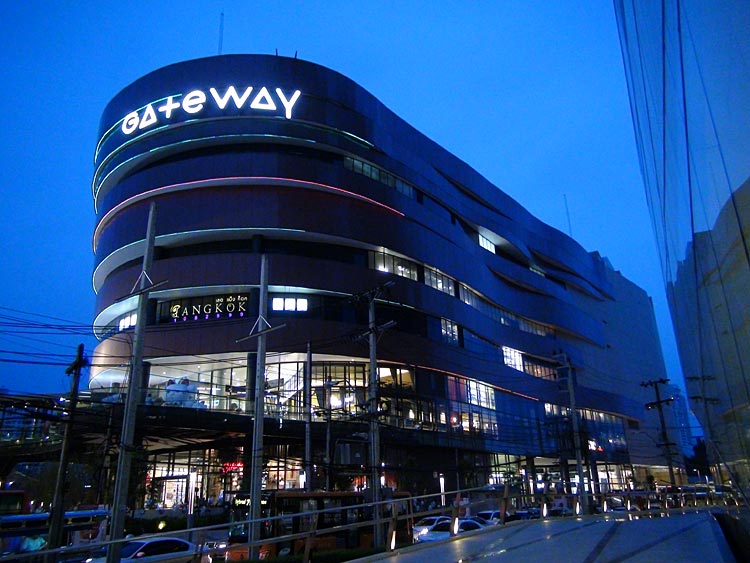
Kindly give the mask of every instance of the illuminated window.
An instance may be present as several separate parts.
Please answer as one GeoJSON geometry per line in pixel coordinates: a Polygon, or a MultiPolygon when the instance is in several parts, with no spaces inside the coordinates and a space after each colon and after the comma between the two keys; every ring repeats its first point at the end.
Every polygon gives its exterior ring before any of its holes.
{"type": "Polygon", "coordinates": [[[450,295],[454,295],[454,281],[449,277],[434,269],[425,266],[425,283],[432,287],[450,295]]]}
{"type": "Polygon", "coordinates": [[[479,243],[481,247],[493,253],[497,252],[496,251],[495,244],[491,241],[482,235],[478,234],[479,243]]]}
{"type": "Polygon", "coordinates": [[[121,318],[118,322],[118,330],[120,331],[135,327],[137,320],[137,313],[131,313],[121,318]]]}
{"type": "Polygon", "coordinates": [[[493,304],[464,284],[459,284],[459,297],[465,303],[475,308],[484,314],[505,326],[516,326],[520,331],[542,336],[550,335],[554,334],[553,329],[539,323],[522,318],[493,304]]]}
{"type": "Polygon", "coordinates": [[[274,297],[271,301],[271,306],[273,311],[308,311],[308,300],[305,298],[288,298],[274,297]]]}
{"type": "Polygon", "coordinates": [[[530,271],[542,277],[546,277],[546,273],[540,268],[536,266],[530,264],[529,269],[530,271]]]}
{"type": "Polygon", "coordinates": [[[469,403],[478,406],[493,409],[495,408],[494,392],[491,387],[483,383],[473,380],[467,380],[467,398],[469,403]]]}
{"type": "Polygon", "coordinates": [[[410,184],[398,178],[386,171],[378,167],[350,157],[345,157],[344,162],[345,168],[366,176],[370,178],[394,189],[400,193],[412,199],[419,199],[418,192],[416,188],[410,184]]]}
{"type": "Polygon", "coordinates": [[[370,252],[370,267],[377,270],[392,273],[416,281],[418,268],[417,264],[406,259],[395,256],[386,252],[370,252]]]}
{"type": "Polygon", "coordinates": [[[459,341],[458,330],[458,326],[455,322],[445,319],[441,319],[441,324],[442,336],[444,341],[451,344],[458,345],[459,341]]]}
{"type": "Polygon", "coordinates": [[[553,381],[557,379],[557,372],[555,366],[548,365],[526,358],[524,360],[524,371],[529,374],[542,379],[553,381]]]}
{"type": "Polygon", "coordinates": [[[545,336],[552,333],[552,331],[542,324],[531,321],[525,319],[519,318],[518,321],[518,328],[522,331],[541,336],[545,336]]]}
{"type": "Polygon", "coordinates": [[[504,364],[516,370],[520,371],[524,371],[523,358],[522,353],[518,350],[505,346],[502,347],[504,359],[504,364]]]}

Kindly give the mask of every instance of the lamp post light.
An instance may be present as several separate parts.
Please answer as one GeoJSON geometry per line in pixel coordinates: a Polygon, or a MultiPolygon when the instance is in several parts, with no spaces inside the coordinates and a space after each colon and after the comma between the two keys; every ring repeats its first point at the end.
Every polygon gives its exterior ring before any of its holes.
{"type": "MultiPolygon", "coordinates": [[[[699,481],[703,481],[703,477],[699,469],[696,468],[696,469],[691,470],[693,471],[696,473],[697,473],[699,481]]],[[[709,484],[709,476],[707,473],[705,476],[705,480],[707,487],[709,484]]]]}

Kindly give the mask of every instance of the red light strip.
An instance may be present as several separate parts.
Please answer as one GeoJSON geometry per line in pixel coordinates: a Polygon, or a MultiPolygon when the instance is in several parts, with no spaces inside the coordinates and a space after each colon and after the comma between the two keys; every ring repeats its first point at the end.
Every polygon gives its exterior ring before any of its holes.
{"type": "Polygon", "coordinates": [[[377,206],[402,217],[406,214],[373,199],[351,191],[321,183],[290,178],[276,177],[219,177],[162,186],[130,197],[117,205],[105,214],[96,226],[93,237],[92,245],[95,253],[98,239],[106,225],[111,221],[112,217],[127,207],[137,202],[164,192],[180,191],[203,185],[242,184],[259,185],[264,182],[273,185],[296,186],[308,186],[325,191],[336,192],[377,206]]]}

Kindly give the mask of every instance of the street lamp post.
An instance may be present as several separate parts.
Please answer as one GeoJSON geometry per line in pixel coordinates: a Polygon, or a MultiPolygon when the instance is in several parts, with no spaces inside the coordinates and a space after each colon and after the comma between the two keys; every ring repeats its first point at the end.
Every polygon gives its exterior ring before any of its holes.
{"type": "MultiPolygon", "coordinates": [[[[112,502],[110,526],[110,540],[118,540],[123,538],[132,459],[135,448],[135,435],[138,405],[142,400],[142,393],[144,373],[143,358],[148,305],[149,291],[158,285],[151,282],[148,273],[152,267],[156,234],[156,204],[152,201],[149,211],[142,270],[140,278],[140,290],[132,294],[137,296],[137,319],[134,332],[127,393],[123,417],[114,493],[112,502]]],[[[114,563],[120,560],[121,542],[112,543],[107,552],[107,563],[114,563]]]]}
{"type": "Polygon", "coordinates": [[[268,258],[264,252],[261,257],[258,318],[249,335],[237,340],[238,343],[252,338],[257,338],[256,366],[254,386],[251,383],[248,369],[247,400],[248,407],[252,404],[253,424],[253,435],[251,456],[250,479],[251,498],[249,539],[251,544],[250,549],[250,559],[257,558],[259,546],[255,543],[260,539],[260,522],[261,508],[263,453],[264,445],[263,439],[265,407],[265,372],[266,334],[287,326],[283,324],[272,327],[265,318],[267,314],[268,288],[268,258]],[[251,391],[255,393],[254,400],[250,400],[251,391]],[[257,327],[258,331],[254,332],[257,327]]]}
{"type": "Polygon", "coordinates": [[[326,421],[326,431],[325,454],[324,459],[326,475],[326,490],[331,491],[331,468],[332,464],[331,455],[331,432],[332,414],[331,395],[334,382],[329,381],[324,384],[325,413],[326,421]]]}
{"type": "MultiPolygon", "coordinates": [[[[258,553],[258,546],[254,542],[260,539],[260,526],[262,481],[263,441],[265,394],[265,370],[266,336],[261,330],[257,342],[257,358],[254,411],[252,453],[252,464],[250,473],[251,497],[251,515],[250,538],[251,543],[250,554],[253,559],[258,553]]],[[[267,256],[264,252],[261,256],[260,290],[259,301],[259,319],[264,319],[267,314],[268,276],[267,256]]]]}

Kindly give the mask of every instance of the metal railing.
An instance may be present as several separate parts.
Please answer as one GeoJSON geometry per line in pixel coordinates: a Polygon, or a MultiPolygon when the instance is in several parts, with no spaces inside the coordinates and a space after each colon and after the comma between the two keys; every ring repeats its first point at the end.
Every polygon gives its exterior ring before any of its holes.
{"type": "MultiPolygon", "coordinates": [[[[289,553],[302,554],[303,561],[308,562],[314,552],[334,549],[347,542],[341,539],[348,537],[351,550],[351,538],[356,538],[357,546],[371,548],[370,553],[389,551],[413,543],[412,528],[414,523],[426,516],[443,515],[452,518],[451,535],[456,536],[456,521],[486,510],[501,511],[503,524],[520,519],[544,519],[560,517],[585,517],[580,511],[580,498],[576,495],[534,495],[508,494],[500,489],[482,487],[428,495],[393,498],[379,502],[385,516],[378,522],[360,516],[376,513],[373,502],[295,513],[272,515],[261,519],[261,525],[271,529],[287,529],[294,519],[307,524],[305,530],[278,534],[255,541],[225,545],[232,526],[248,526],[255,522],[250,519],[162,533],[148,534],[111,541],[94,542],[26,553],[20,552],[0,556],[0,562],[43,563],[82,563],[90,556],[100,554],[111,544],[154,538],[177,537],[191,542],[193,551],[185,552],[196,563],[213,563],[219,561],[247,560],[254,546],[262,558],[289,553]],[[318,525],[326,513],[358,514],[342,524],[322,527],[318,525]],[[372,546],[375,525],[381,526],[386,546],[372,546]]],[[[741,504],[733,494],[704,493],[700,491],[678,492],[622,491],[593,495],[592,512],[641,518],[660,516],[669,513],[719,509],[724,512],[739,512],[741,504]]],[[[352,551],[352,557],[362,556],[362,552],[352,551]]]]}

